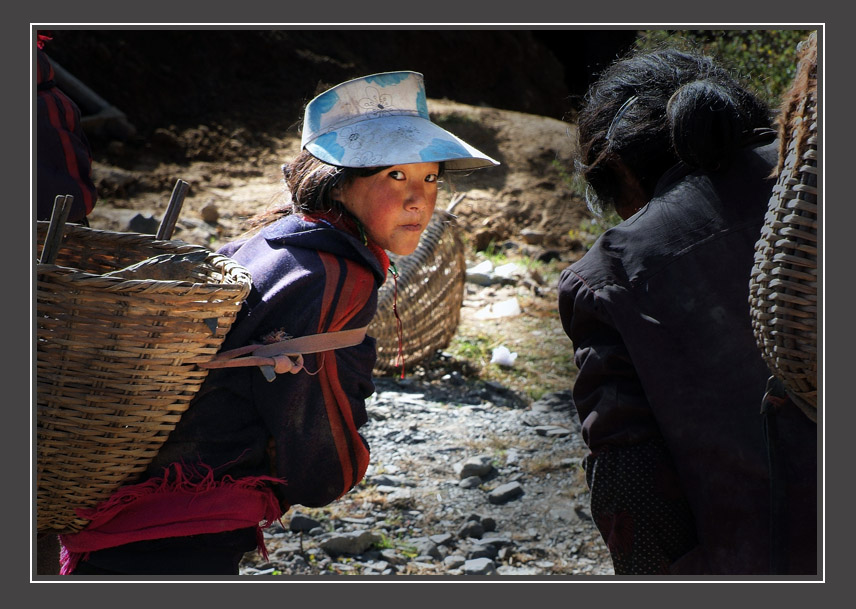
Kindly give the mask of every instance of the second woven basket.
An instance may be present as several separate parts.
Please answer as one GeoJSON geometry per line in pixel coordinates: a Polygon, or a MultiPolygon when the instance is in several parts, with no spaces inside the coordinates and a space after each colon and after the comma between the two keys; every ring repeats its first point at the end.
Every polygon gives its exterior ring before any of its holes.
{"type": "Polygon", "coordinates": [[[403,363],[405,368],[421,362],[449,344],[456,331],[460,319],[466,273],[466,263],[461,230],[453,215],[443,210],[436,210],[415,251],[407,256],[389,255],[398,270],[397,282],[391,276],[379,290],[377,313],[368,330],[368,334],[376,338],[377,360],[374,371],[379,376],[395,373],[403,363]],[[395,316],[394,305],[401,322],[401,343],[399,344],[399,321],[395,316]]]}

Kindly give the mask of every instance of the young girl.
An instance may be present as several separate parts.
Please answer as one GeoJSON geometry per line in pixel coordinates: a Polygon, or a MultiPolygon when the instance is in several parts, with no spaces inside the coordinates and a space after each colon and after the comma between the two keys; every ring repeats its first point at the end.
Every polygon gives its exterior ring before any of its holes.
{"type": "Polygon", "coordinates": [[[313,99],[305,109],[301,154],[282,170],[292,200],[287,208],[261,218],[261,228],[253,236],[228,244],[221,251],[244,265],[253,275],[253,288],[198,394],[139,482],[119,489],[108,501],[83,515],[92,521],[82,532],[62,536],[64,574],[237,574],[242,554],[257,548],[264,553],[261,529],[281,517],[292,505],[323,506],[344,495],[362,479],[369,461],[369,448],[357,430],[366,422],[365,400],[374,392],[371,374],[376,359],[374,340],[364,333],[376,310],[378,288],[386,278],[389,262],[386,250],[402,256],[414,252],[434,210],[439,180],[444,171],[488,167],[499,163],[429,121],[422,74],[406,71],[372,75],[342,83],[313,99]],[[338,347],[288,358],[272,352],[281,340],[311,336],[325,340],[347,337],[338,347]]]}

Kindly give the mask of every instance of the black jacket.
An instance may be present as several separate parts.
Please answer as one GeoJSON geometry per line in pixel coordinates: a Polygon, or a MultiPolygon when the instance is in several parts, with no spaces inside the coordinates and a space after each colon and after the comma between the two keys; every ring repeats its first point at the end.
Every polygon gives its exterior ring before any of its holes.
{"type": "MultiPolygon", "coordinates": [[[[752,333],[749,309],[749,280],[754,254],[774,180],[769,177],[778,152],[771,135],[744,148],[726,170],[707,175],[678,165],[661,178],[652,200],[635,215],[602,235],[589,252],[561,274],[558,303],[564,328],[573,343],[579,372],[573,394],[583,426],[583,436],[592,453],[588,463],[593,515],[612,552],[616,568],[665,573],[770,573],[770,498],[767,457],[760,407],[769,374],[752,333]],[[680,539],[664,542],[657,559],[632,564],[633,541],[644,527],[663,527],[650,533],[654,544],[672,534],[680,539]],[[634,484],[634,499],[625,504],[619,496],[634,484]],[[645,508],[640,493],[654,500],[645,508]]],[[[788,546],[791,573],[816,574],[816,426],[790,404],[777,415],[789,497],[788,546]]]]}

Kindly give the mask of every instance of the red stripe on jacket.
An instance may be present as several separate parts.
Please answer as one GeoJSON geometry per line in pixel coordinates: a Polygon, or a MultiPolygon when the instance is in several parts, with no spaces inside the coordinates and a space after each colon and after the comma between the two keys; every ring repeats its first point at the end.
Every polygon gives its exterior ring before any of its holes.
{"type": "MultiPolygon", "coordinates": [[[[330,426],[342,471],[343,487],[341,497],[362,478],[368,466],[369,454],[360,437],[353,419],[349,400],[339,381],[335,351],[319,354],[320,383],[330,426]]],[[[372,277],[353,261],[343,261],[328,253],[319,252],[326,271],[326,281],[318,332],[341,330],[357,311],[362,309],[372,289],[372,277]],[[333,309],[333,320],[328,328],[323,327],[329,313],[333,309]],[[345,272],[342,277],[340,264],[344,264],[345,272]]]]}
{"type": "MultiPolygon", "coordinates": [[[[72,140],[71,135],[74,131],[78,122],[77,110],[72,101],[62,92],[54,88],[43,91],[38,91],[38,95],[45,103],[49,121],[59,139],[63,152],[67,172],[72,179],[79,184],[86,216],[93,210],[95,201],[87,181],[81,174],[77,148],[72,140]]],[[[39,61],[37,67],[37,85],[53,80],[55,76],[54,69],[45,57],[43,61],[39,61]]],[[[87,167],[92,163],[89,157],[87,167]]]]}

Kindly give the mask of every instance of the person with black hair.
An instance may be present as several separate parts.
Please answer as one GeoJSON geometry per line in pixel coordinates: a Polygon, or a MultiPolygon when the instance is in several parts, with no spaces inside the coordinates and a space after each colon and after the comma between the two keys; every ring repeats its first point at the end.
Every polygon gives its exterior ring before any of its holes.
{"type": "Polygon", "coordinates": [[[769,373],[754,339],[749,312],[749,281],[754,251],[774,182],[771,176],[778,154],[770,109],[717,62],[698,52],[664,48],[633,53],[609,66],[590,89],[578,119],[579,139],[577,170],[586,181],[588,206],[597,213],[615,210],[623,221],[603,234],[588,253],[561,273],[558,303],[563,326],[573,344],[578,375],[572,390],[589,453],[585,461],[592,515],[611,554],[616,574],[817,574],[817,428],[791,404],[782,406],[777,417],[782,479],[788,497],[784,504],[771,503],[768,455],[760,409],[769,373]]]}

